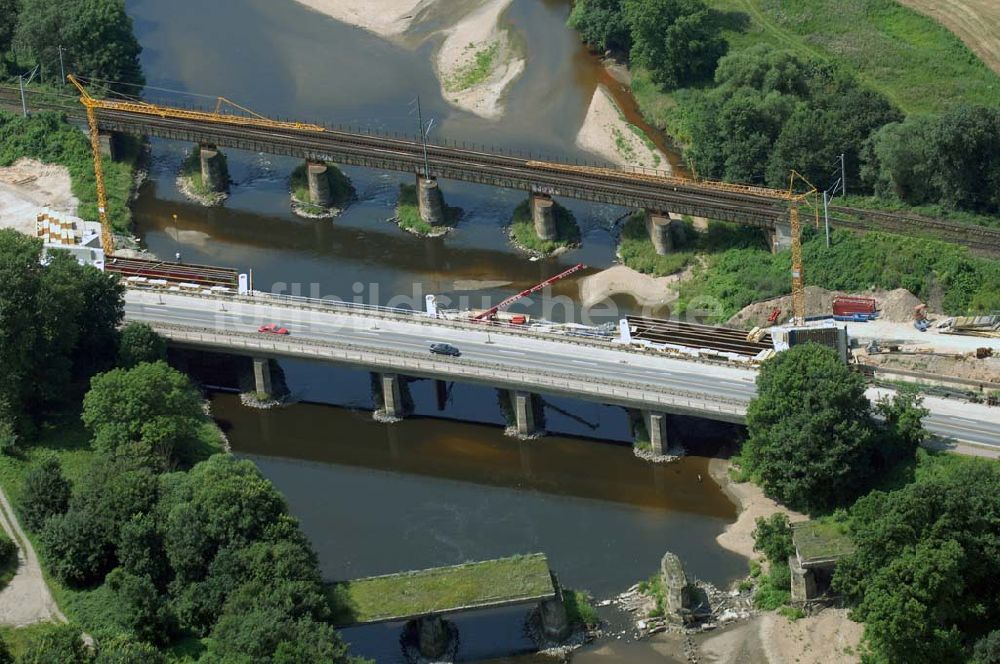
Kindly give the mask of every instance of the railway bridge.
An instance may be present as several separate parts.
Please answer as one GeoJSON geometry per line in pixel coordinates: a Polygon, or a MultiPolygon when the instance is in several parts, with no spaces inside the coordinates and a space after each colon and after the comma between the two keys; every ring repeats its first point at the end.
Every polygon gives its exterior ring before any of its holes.
{"type": "MultiPolygon", "coordinates": [[[[765,228],[776,251],[790,246],[789,207],[796,198],[787,192],[760,187],[686,179],[647,169],[620,168],[553,161],[450,143],[424,142],[395,135],[192,109],[168,109],[141,103],[100,102],[95,110],[100,130],[192,142],[202,147],[202,176],[205,183],[218,185],[213,159],[220,147],[289,156],[307,160],[311,194],[323,197],[321,181],[327,162],[416,174],[421,215],[431,226],[445,222],[443,198],[437,180],[449,179],[529,191],[536,232],[544,239],[554,239],[556,230],[551,198],[566,197],[644,210],[651,239],[659,254],[672,251],[672,215],[687,215],[765,228]]],[[[920,217],[908,217],[841,207],[834,209],[834,225],[857,229],[885,229],[894,232],[916,232],[950,239],[979,251],[1000,252],[1000,230],[967,226],[920,217]]],[[[26,91],[24,106],[30,110],[55,110],[76,120],[85,121],[86,112],[75,96],[26,91]]],[[[21,111],[21,101],[16,89],[0,87],[0,105],[21,111]]]]}

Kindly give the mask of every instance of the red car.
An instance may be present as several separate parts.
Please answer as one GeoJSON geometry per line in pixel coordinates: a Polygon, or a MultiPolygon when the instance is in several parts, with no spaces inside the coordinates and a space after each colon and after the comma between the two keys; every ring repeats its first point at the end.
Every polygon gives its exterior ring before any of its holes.
{"type": "Polygon", "coordinates": [[[261,333],[268,333],[282,335],[288,335],[289,331],[285,327],[280,327],[275,323],[270,323],[261,326],[258,331],[261,333]]]}

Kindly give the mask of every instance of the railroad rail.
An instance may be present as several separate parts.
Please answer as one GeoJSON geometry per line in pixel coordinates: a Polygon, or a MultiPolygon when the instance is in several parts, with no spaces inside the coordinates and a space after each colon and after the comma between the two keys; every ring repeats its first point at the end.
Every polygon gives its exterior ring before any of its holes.
{"type": "Polygon", "coordinates": [[[746,332],[736,329],[677,321],[635,316],[627,316],[627,322],[633,330],[632,339],[663,344],[681,345],[693,348],[702,348],[724,353],[733,353],[753,357],[764,351],[771,350],[773,346],[771,335],[767,334],[757,342],[747,340],[746,332]]]}
{"type": "MultiPolygon", "coordinates": [[[[649,170],[579,165],[429,142],[427,146],[431,176],[453,179],[635,208],[674,212],[771,229],[787,219],[790,198],[787,192],[751,186],[688,180],[649,170]]],[[[312,124],[274,121],[274,125],[217,123],[202,119],[208,112],[194,109],[184,118],[162,117],[148,111],[96,109],[100,129],[234,148],[386,170],[421,173],[425,170],[422,143],[387,134],[346,130],[312,124]]],[[[833,226],[857,230],[873,230],[924,235],[964,245],[977,252],[1000,256],[1000,230],[925,217],[837,206],[831,207],[833,226]]],[[[74,96],[27,90],[26,97],[29,109],[59,111],[76,120],[85,119],[85,111],[74,96]]],[[[21,110],[18,89],[0,86],[0,106],[21,110]]]]}
{"type": "Polygon", "coordinates": [[[210,287],[236,288],[238,284],[238,275],[236,270],[222,267],[167,262],[158,260],[116,257],[109,258],[105,265],[105,270],[119,274],[124,278],[141,278],[153,280],[161,280],[172,283],[184,283],[210,287]]]}

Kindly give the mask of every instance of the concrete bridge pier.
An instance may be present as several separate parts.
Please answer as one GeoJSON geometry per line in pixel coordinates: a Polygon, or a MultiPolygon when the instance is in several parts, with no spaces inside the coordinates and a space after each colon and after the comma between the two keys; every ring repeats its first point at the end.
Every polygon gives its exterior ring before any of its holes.
{"type": "Polygon", "coordinates": [[[432,226],[442,225],[447,221],[443,196],[436,179],[417,174],[417,194],[419,211],[422,220],[432,226]]]}
{"type": "Polygon", "coordinates": [[[379,374],[379,379],[382,387],[383,401],[382,412],[386,419],[393,420],[402,419],[405,415],[405,410],[400,382],[400,378],[398,374],[387,373],[379,374]]]}
{"type": "Polygon", "coordinates": [[[202,184],[209,190],[215,192],[221,192],[226,190],[228,186],[228,174],[223,155],[214,144],[201,144],[199,152],[202,184]]]}
{"type": "Polygon", "coordinates": [[[666,424],[666,415],[662,413],[651,411],[643,411],[643,416],[648,433],[651,447],[654,454],[659,455],[665,455],[668,448],[668,442],[666,424]]]}
{"type": "Polygon", "coordinates": [[[417,638],[419,651],[423,656],[431,659],[440,657],[445,654],[451,635],[450,630],[445,620],[440,615],[429,615],[417,619],[417,638]]]}
{"type": "Polygon", "coordinates": [[[552,574],[552,579],[555,592],[555,598],[542,601],[539,605],[539,611],[543,633],[547,638],[557,641],[563,641],[569,634],[570,628],[563,597],[563,591],[558,582],[557,578],[552,574]]]}
{"type": "Polygon", "coordinates": [[[255,391],[259,397],[266,399],[270,399],[273,394],[271,373],[269,360],[267,358],[253,357],[253,365],[255,385],[255,391]]]}
{"type": "Polygon", "coordinates": [[[673,221],[668,214],[656,212],[646,211],[646,228],[657,255],[668,255],[674,250],[673,225],[673,221]]]}
{"type": "Polygon", "coordinates": [[[532,436],[538,433],[536,426],[534,411],[534,394],[522,391],[511,391],[510,396],[516,420],[517,435],[525,437],[532,436]]]}
{"type": "Polygon", "coordinates": [[[794,602],[805,602],[815,598],[817,595],[817,591],[815,577],[812,569],[802,568],[796,555],[791,555],[788,560],[791,573],[791,600],[794,602]]]}
{"type": "Polygon", "coordinates": [[[328,167],[326,163],[321,161],[307,160],[306,165],[306,170],[310,201],[314,205],[325,208],[330,208],[333,204],[333,199],[328,174],[328,167]]]}
{"type": "Polygon", "coordinates": [[[546,241],[554,241],[558,239],[558,231],[555,214],[555,204],[551,197],[545,194],[536,193],[532,193],[530,200],[531,213],[535,231],[539,238],[546,241]]]}
{"type": "Polygon", "coordinates": [[[791,249],[792,237],[790,222],[784,221],[776,221],[773,229],[768,230],[772,253],[778,253],[782,251],[791,249]]]}

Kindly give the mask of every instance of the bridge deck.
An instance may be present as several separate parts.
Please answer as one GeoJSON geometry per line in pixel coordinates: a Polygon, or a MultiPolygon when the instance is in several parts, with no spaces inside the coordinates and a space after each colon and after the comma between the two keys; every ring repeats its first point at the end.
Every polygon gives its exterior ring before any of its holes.
{"type": "Polygon", "coordinates": [[[336,610],[336,623],[340,625],[354,625],[408,620],[432,614],[442,614],[536,602],[554,598],[555,592],[546,556],[542,553],[514,557],[365,578],[331,584],[328,591],[336,610]]]}

